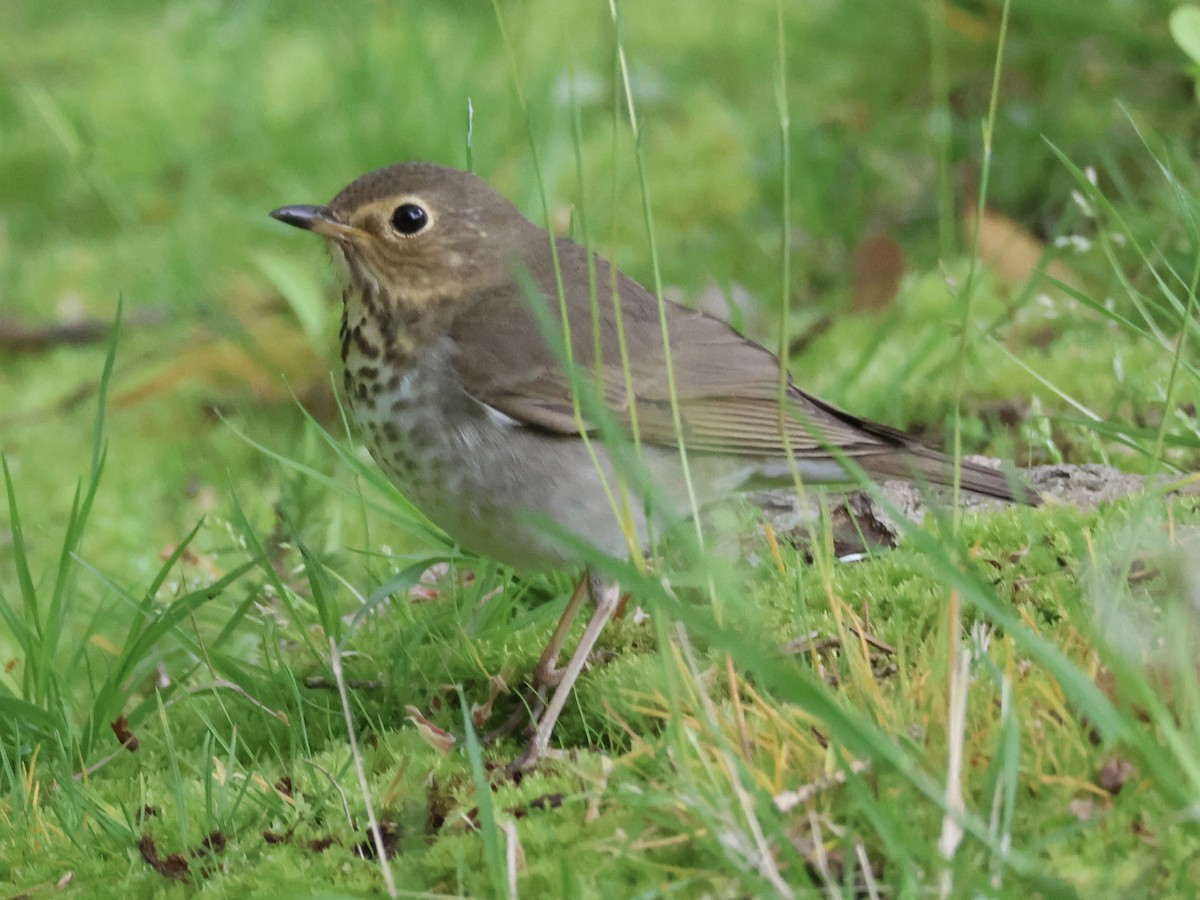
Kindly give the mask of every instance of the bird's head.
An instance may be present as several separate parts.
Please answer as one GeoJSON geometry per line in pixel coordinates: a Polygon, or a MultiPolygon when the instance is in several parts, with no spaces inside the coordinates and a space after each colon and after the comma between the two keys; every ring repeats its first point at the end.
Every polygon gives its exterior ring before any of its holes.
{"type": "Polygon", "coordinates": [[[392,303],[417,308],[453,298],[459,298],[509,280],[525,246],[547,239],[541,229],[529,222],[514,205],[473,174],[428,163],[402,163],[371,172],[350,183],[326,206],[297,205],[275,209],[270,216],[288,224],[315,232],[326,239],[336,260],[342,264],[352,287],[389,298],[392,303]]]}

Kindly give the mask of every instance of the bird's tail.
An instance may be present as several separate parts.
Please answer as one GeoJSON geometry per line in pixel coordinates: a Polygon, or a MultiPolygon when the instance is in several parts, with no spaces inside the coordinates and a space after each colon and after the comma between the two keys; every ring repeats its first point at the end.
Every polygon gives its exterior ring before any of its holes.
{"type": "MultiPolygon", "coordinates": [[[[910,444],[899,453],[892,447],[885,452],[856,456],[855,460],[869,476],[875,479],[895,478],[951,487],[954,480],[954,460],[943,453],[917,445],[910,444]]],[[[987,467],[964,459],[960,463],[960,485],[964,490],[1008,501],[1034,506],[1040,505],[1041,501],[1036,492],[1019,477],[1001,470],[987,467]]]]}

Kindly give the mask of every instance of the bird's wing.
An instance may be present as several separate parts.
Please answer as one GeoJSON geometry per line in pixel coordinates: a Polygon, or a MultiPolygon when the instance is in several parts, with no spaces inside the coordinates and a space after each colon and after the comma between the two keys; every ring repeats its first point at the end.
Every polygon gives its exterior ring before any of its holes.
{"type": "MultiPolygon", "coordinates": [[[[666,320],[684,443],[694,450],[753,456],[826,456],[831,445],[852,456],[908,444],[903,434],[852,417],[787,383],[781,405],[778,358],[716,319],[676,304],[666,303],[666,320]]],[[[592,415],[577,420],[562,338],[562,320],[554,263],[547,241],[544,253],[530,252],[518,267],[515,282],[480,294],[455,319],[450,333],[458,347],[455,368],[470,395],[519,421],[554,432],[570,434],[595,427],[592,415]]],[[[626,429],[636,426],[641,442],[676,446],[679,437],[674,420],[657,301],[644,288],[594,256],[594,277],[590,278],[584,249],[562,238],[556,244],[570,330],[571,361],[584,395],[591,390],[626,429]],[[614,293],[620,301],[620,335],[614,293]],[[588,284],[595,284],[595,304],[588,284]]]]}
{"type": "MultiPolygon", "coordinates": [[[[458,349],[454,364],[465,389],[476,399],[529,426],[566,435],[596,428],[587,397],[596,398],[627,432],[636,429],[642,443],[677,446],[680,433],[675,424],[657,301],[641,286],[595,256],[590,273],[584,248],[561,238],[557,243],[563,302],[548,240],[543,253],[529,252],[516,270],[515,282],[482,291],[457,314],[450,331],[458,349]],[[577,416],[570,371],[575,371],[581,402],[577,416]],[[562,311],[565,304],[570,339],[563,342],[562,311]],[[564,363],[568,347],[572,365],[564,363]]],[[[999,470],[953,459],[922,445],[900,431],[848,414],[786,382],[781,404],[778,358],[716,319],[668,301],[665,314],[683,442],[691,450],[758,458],[791,456],[796,460],[829,458],[831,447],[857,462],[871,477],[915,479],[949,486],[959,476],[962,487],[985,495],[1037,504],[1037,495],[999,470]]]]}

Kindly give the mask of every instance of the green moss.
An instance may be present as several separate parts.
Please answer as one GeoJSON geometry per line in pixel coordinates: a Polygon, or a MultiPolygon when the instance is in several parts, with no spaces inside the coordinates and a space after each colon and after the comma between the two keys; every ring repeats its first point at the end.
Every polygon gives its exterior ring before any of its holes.
{"type": "Polygon", "coordinates": [[[1049,246],[1042,268],[1069,266],[1076,294],[974,268],[953,207],[975,189],[997,40],[995,11],[893,3],[785,5],[726,7],[683,0],[622,6],[622,37],[641,129],[640,156],[627,124],[608,9],[531,1],[505,5],[506,49],[488,4],[150,4],[128,0],[85,9],[26,3],[5,11],[0,202],[0,440],[24,530],[0,534],[0,881],[10,894],[40,892],[63,879],[89,896],[372,895],[383,888],[379,865],[353,851],[368,841],[365,810],[330,664],[327,627],[342,649],[354,726],[373,806],[393,842],[392,873],[406,890],[487,897],[504,889],[486,856],[479,790],[489,790],[498,822],[514,821],[524,859],[517,883],[523,896],[755,895],[857,885],[858,841],[891,894],[925,895],[938,883],[953,660],[971,650],[962,783],[970,831],[951,866],[955,894],[1186,894],[1197,880],[1194,613],[1185,601],[1197,500],[1125,501],[1089,513],[1054,507],[965,516],[958,531],[932,521],[892,550],[849,565],[771,547],[743,508],[701,561],[673,548],[661,564],[681,604],[647,590],[609,630],[562,718],[556,741],[576,751],[514,785],[495,772],[520,750],[517,736],[485,748],[493,785],[477,785],[464,752],[461,701],[482,705],[503,678],[486,731],[514,712],[572,585],[573,572],[519,578],[465,557],[432,591],[378,598],[380,586],[449,552],[389,490],[373,485],[365,455],[335,450],[292,402],[296,393],[340,441],[344,429],[326,386],[331,347],[304,329],[337,310],[297,318],[289,302],[335,295],[325,260],[265,217],[283,202],[321,202],[361,171],[405,158],[466,165],[469,100],[473,166],[537,220],[544,218],[530,132],[556,228],[585,212],[593,242],[646,284],[654,279],[637,161],[644,164],[663,284],[691,299],[708,283],[745,290],[744,326],[773,348],[786,302],[797,382],[848,409],[948,444],[959,408],[963,448],[1028,461],[1111,462],[1134,472],[1197,468],[1194,300],[1194,106],[1177,92],[1184,71],[1157,11],[1126,3],[1014,5],[988,178],[988,205],[1049,246]],[[87,316],[109,322],[120,298],[126,313],[105,429],[105,470],[77,556],[59,560],[77,484],[88,471],[102,344],[16,353],[6,327],[87,316]],[[849,315],[855,247],[880,230],[902,245],[906,269],[897,297],[876,313],[849,315]],[[871,760],[871,769],[784,813],[771,799],[839,772],[843,759],[871,760]],[[1138,767],[1116,794],[1097,787],[1097,771],[1115,756],[1138,767]],[[776,50],[787,50],[788,151],[780,140],[776,50]],[[458,739],[447,754],[423,740],[409,706],[458,739]],[[150,641],[145,628],[191,595],[204,601],[150,641]],[[140,746],[132,753],[108,736],[110,709],[120,709],[140,746]],[[181,853],[189,883],[155,870],[145,836],[161,860],[181,853]],[[166,556],[200,522],[188,554],[155,584],[166,556]],[[1095,170],[1098,196],[1054,152],[1095,170]],[[784,644],[814,632],[820,648],[786,656],[784,644]],[[104,736],[84,760],[77,750],[88,722],[104,736]],[[830,869],[822,876],[811,845],[815,820],[830,869]],[[246,573],[210,598],[208,585],[248,563],[246,573]],[[289,276],[274,283],[259,264],[265,253],[289,276]],[[855,627],[896,650],[864,649],[855,627]],[[1009,617],[989,632],[987,602],[1009,617]],[[970,333],[959,347],[969,279],[970,333]],[[114,706],[101,687],[117,671],[114,706]],[[687,621],[685,643],[667,617],[687,621]]]}

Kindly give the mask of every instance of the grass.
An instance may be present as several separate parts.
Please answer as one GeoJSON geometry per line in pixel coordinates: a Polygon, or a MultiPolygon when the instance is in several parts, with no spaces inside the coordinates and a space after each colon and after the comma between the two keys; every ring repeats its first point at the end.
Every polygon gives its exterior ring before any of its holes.
{"type": "Polygon", "coordinates": [[[573,754],[516,784],[496,784],[491,768],[518,752],[515,741],[481,749],[477,738],[511,712],[571,589],[571,572],[521,578],[448,545],[375,469],[347,429],[328,385],[335,306],[326,261],[265,218],[281,203],[319,202],[360,172],[402,158],[473,166],[532,216],[581,232],[637,279],[688,299],[714,295],[757,340],[791,349],[792,370],[805,387],[859,413],[950,443],[1022,461],[1104,462],[1186,483],[1198,466],[1196,165],[1189,141],[1195,100],[1186,57],[1170,43],[1166,7],[1014,2],[998,56],[1002,6],[868,2],[827,9],[750,2],[733,18],[713,4],[621,6],[620,39],[640,128],[633,139],[609,7],[525,1],[493,9],[489,4],[113,4],[68,15],[45,3],[2,8],[4,60],[3,326],[95,318],[108,339],[0,355],[5,494],[0,544],[0,894],[43,894],[62,881],[91,896],[365,894],[395,886],[418,895],[756,895],[774,893],[1188,895],[1200,872],[1194,543],[1200,504],[1157,487],[1089,513],[1055,506],[928,521],[895,548],[846,565],[820,530],[805,549],[774,544],[743,505],[725,515],[739,525],[699,559],[668,553],[671,583],[605,559],[651,617],[625,615],[601,639],[612,658],[586,673],[556,735],[573,754]],[[853,275],[866,234],[884,233],[902,249],[905,278],[888,302],[863,312],[853,275]],[[784,642],[815,634],[798,654],[778,652],[784,642]]]}

